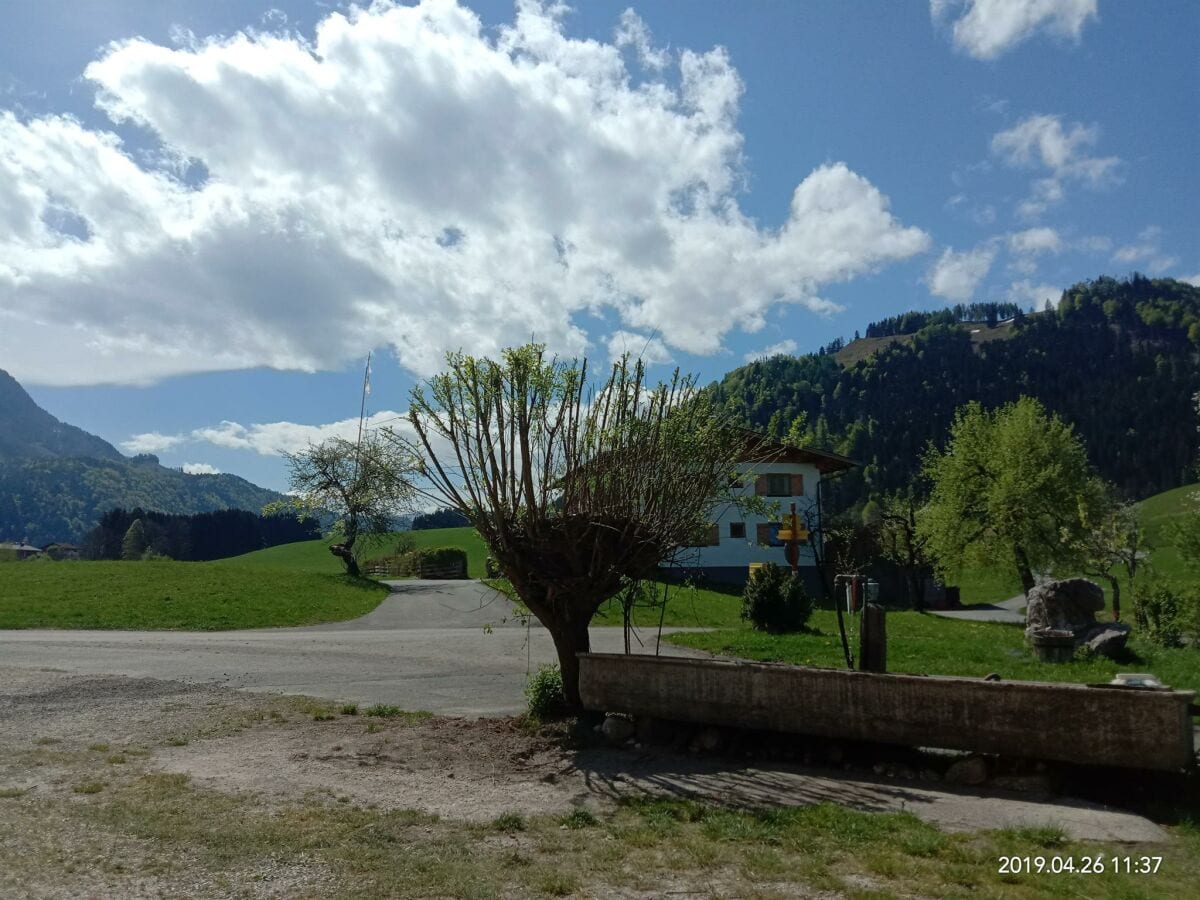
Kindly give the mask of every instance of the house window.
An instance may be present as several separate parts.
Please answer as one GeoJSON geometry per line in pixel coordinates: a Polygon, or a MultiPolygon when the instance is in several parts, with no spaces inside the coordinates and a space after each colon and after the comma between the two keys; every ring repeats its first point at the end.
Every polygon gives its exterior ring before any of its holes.
{"type": "Polygon", "coordinates": [[[769,473],[757,477],[755,485],[755,493],[760,496],[788,497],[793,496],[804,496],[804,479],[802,474],[776,473],[769,473]]]}
{"type": "Polygon", "coordinates": [[[693,547],[719,546],[720,541],[719,526],[716,524],[710,524],[697,529],[693,535],[688,546],[693,547]]]}
{"type": "Polygon", "coordinates": [[[729,522],[729,537],[737,539],[745,539],[746,535],[745,522],[729,522]]]}
{"type": "Polygon", "coordinates": [[[778,539],[779,523],[759,523],[756,528],[756,533],[757,543],[764,546],[777,547],[783,546],[783,543],[778,539]]]}

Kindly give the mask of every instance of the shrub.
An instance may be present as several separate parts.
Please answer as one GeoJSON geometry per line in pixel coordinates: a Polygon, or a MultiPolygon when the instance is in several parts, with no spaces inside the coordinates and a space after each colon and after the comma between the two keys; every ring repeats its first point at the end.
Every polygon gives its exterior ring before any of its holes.
{"type": "Polygon", "coordinates": [[[501,571],[498,561],[490,555],[486,557],[485,566],[486,577],[492,579],[501,577],[501,571]]]}
{"type": "Polygon", "coordinates": [[[375,558],[364,563],[363,569],[373,574],[384,574],[392,576],[413,576],[425,578],[467,578],[467,555],[464,549],[457,547],[441,547],[411,550],[402,554],[375,558]]]}
{"type": "Polygon", "coordinates": [[[782,567],[769,564],[752,572],[746,584],[743,595],[742,619],[752,622],[755,629],[774,634],[802,631],[805,627],[814,607],[813,600],[806,592],[801,579],[782,567]]]}
{"type": "Polygon", "coordinates": [[[1182,596],[1165,584],[1156,582],[1138,590],[1134,597],[1134,619],[1139,632],[1150,641],[1165,647],[1178,647],[1181,643],[1185,628],[1189,630],[1195,628],[1196,600],[1189,596],[1182,596]]]}
{"type": "Polygon", "coordinates": [[[566,705],[561,674],[558,666],[553,664],[544,664],[529,678],[525,690],[528,712],[531,717],[541,720],[551,719],[566,713],[566,705]]]}

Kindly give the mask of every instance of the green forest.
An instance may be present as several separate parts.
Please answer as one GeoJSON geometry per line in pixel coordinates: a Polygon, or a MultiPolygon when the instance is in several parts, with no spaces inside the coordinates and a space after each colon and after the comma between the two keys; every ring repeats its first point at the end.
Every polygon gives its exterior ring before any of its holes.
{"type": "Polygon", "coordinates": [[[798,357],[780,356],[752,363],[731,372],[709,388],[734,417],[748,426],[848,455],[862,466],[829,483],[825,497],[832,511],[856,510],[873,497],[912,488],[926,447],[944,443],[956,409],[972,400],[990,409],[1023,396],[1034,397],[1073,426],[1086,444],[1091,464],[1128,499],[1136,500],[1194,480],[1198,435],[1192,398],[1200,388],[1200,289],[1180,281],[1135,276],[1121,280],[1104,276],[1066,289],[1058,308],[1015,317],[1002,332],[987,327],[1009,309],[988,310],[989,322],[962,322],[958,315],[908,314],[872,326],[872,334],[893,336],[864,358],[844,366],[830,350],[798,357]],[[973,330],[1004,334],[1004,338],[980,341],[973,330]]]}

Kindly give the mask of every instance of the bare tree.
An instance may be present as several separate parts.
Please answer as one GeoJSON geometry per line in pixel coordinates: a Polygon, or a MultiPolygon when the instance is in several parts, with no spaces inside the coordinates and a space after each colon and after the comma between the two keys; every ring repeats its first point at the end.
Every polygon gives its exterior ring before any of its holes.
{"type": "Polygon", "coordinates": [[[340,538],[329,550],[342,561],[348,575],[358,577],[360,573],[355,547],[360,536],[389,534],[397,515],[411,508],[416,493],[411,479],[418,469],[418,460],[407,448],[379,433],[367,433],[357,443],[340,438],[332,438],[287,457],[292,498],[267,508],[290,508],[306,514],[329,512],[337,517],[333,532],[340,538]]]}
{"type": "Polygon", "coordinates": [[[410,413],[433,495],[462,512],[485,539],[501,570],[523,602],[549,630],[557,649],[567,702],[579,708],[577,653],[589,650],[588,625],[601,604],[633,582],[650,577],[678,548],[694,544],[697,531],[708,524],[714,503],[729,497],[735,465],[745,448],[691,379],[676,372],[669,383],[649,387],[642,363],[622,358],[599,387],[589,385],[586,362],[550,359],[541,345],[506,350],[500,362],[452,353],[447,359],[448,371],[413,391],[410,413]]]}

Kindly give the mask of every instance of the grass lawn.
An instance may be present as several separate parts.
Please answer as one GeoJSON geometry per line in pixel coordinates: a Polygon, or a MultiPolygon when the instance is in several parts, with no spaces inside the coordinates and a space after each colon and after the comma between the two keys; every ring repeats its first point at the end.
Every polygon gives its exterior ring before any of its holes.
{"type": "MultiPolygon", "coordinates": [[[[1023,627],[1016,625],[965,622],[910,611],[897,611],[887,613],[887,660],[889,672],[980,677],[996,671],[1004,679],[1083,683],[1109,681],[1117,671],[1151,672],[1173,687],[1200,691],[1200,648],[1165,649],[1135,638],[1130,642],[1131,656],[1123,664],[1101,658],[1058,665],[1038,662],[1025,647],[1023,627]]],[[[839,668],[845,665],[834,611],[817,610],[810,621],[813,633],[773,636],[744,627],[707,632],[666,635],[668,641],[718,654],[757,660],[839,668]]],[[[857,648],[852,621],[848,618],[852,650],[857,648]]]]}
{"type": "Polygon", "coordinates": [[[0,628],[147,629],[218,630],[308,624],[354,618],[373,610],[387,593],[385,587],[367,579],[351,581],[340,575],[214,562],[137,561],[39,562],[3,563],[0,592],[0,628]]]}
{"type": "MultiPolygon", "coordinates": [[[[403,534],[411,535],[417,549],[440,547],[460,547],[467,552],[469,578],[482,578],[485,574],[486,545],[472,527],[419,530],[363,540],[359,556],[360,562],[394,553],[396,542],[403,534]]],[[[340,561],[329,552],[329,540],[314,540],[282,545],[250,553],[223,561],[228,565],[334,574],[343,571],[340,561]]]]}

